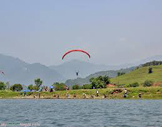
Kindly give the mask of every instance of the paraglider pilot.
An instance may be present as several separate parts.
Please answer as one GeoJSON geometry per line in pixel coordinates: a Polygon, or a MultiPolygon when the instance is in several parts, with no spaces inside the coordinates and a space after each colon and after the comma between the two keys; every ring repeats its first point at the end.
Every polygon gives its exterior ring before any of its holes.
{"type": "Polygon", "coordinates": [[[79,75],[79,71],[77,71],[76,74],[77,77],[79,75]]]}

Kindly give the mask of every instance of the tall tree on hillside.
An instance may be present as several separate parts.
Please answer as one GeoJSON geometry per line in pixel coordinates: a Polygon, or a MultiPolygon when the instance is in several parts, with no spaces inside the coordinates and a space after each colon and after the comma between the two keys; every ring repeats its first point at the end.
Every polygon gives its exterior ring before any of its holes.
{"type": "Polygon", "coordinates": [[[149,74],[153,73],[152,67],[151,66],[148,70],[148,72],[149,74]]]}

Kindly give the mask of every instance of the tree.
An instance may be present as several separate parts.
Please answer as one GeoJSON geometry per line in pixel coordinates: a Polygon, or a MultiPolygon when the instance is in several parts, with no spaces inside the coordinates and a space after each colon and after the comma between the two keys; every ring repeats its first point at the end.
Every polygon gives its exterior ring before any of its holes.
{"type": "Polygon", "coordinates": [[[98,88],[106,88],[106,85],[110,83],[110,80],[108,76],[100,76],[96,78],[91,78],[90,80],[92,87],[93,89],[93,87],[98,88]]]}
{"type": "Polygon", "coordinates": [[[106,84],[104,83],[103,82],[103,81],[97,79],[96,82],[96,88],[106,88],[106,84]]]}
{"type": "Polygon", "coordinates": [[[149,75],[150,74],[153,73],[152,68],[151,66],[148,70],[149,75]]]}
{"type": "Polygon", "coordinates": [[[0,82],[0,90],[5,90],[6,88],[6,84],[4,82],[0,82]]]}
{"type": "Polygon", "coordinates": [[[106,85],[110,83],[110,78],[108,76],[104,76],[103,79],[103,81],[106,85]]]}
{"type": "Polygon", "coordinates": [[[9,88],[11,89],[9,90],[16,91],[21,91],[23,88],[21,84],[15,84],[9,88]]]}
{"type": "MultiPolygon", "coordinates": [[[[96,85],[95,78],[91,78],[90,80],[91,84],[92,87],[89,89],[96,88],[96,85]]],[[[84,85],[83,85],[83,87],[86,87],[84,85]]],[[[83,88],[83,89],[84,89],[84,88],[83,88]]]]}
{"type": "Polygon", "coordinates": [[[40,78],[36,79],[35,80],[35,84],[37,87],[39,89],[43,82],[40,78]]]}
{"type": "Polygon", "coordinates": [[[34,91],[34,86],[32,84],[28,86],[28,89],[32,91],[33,89],[34,91]]]}

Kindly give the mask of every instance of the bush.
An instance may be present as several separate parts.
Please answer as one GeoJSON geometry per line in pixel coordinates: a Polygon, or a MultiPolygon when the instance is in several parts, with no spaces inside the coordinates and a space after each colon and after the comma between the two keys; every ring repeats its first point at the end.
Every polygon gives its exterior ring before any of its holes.
{"type": "Polygon", "coordinates": [[[32,89],[38,91],[39,89],[39,87],[35,85],[34,85],[32,89]]]}
{"type": "Polygon", "coordinates": [[[0,82],[0,90],[5,90],[6,88],[6,84],[4,82],[0,82]]]}
{"type": "Polygon", "coordinates": [[[72,88],[73,90],[82,88],[80,86],[76,84],[77,85],[73,85],[72,88]]]}
{"type": "Polygon", "coordinates": [[[54,86],[56,91],[62,91],[67,89],[67,86],[63,83],[57,83],[59,82],[53,84],[53,86],[54,86]]]}
{"type": "Polygon", "coordinates": [[[147,80],[143,83],[144,88],[145,87],[149,87],[153,85],[153,81],[147,80]]]}
{"type": "Polygon", "coordinates": [[[125,86],[128,87],[139,87],[139,83],[137,82],[133,83],[125,86]]]}
{"type": "Polygon", "coordinates": [[[92,84],[86,84],[82,86],[82,89],[92,89],[92,84]]]}
{"type": "Polygon", "coordinates": [[[21,91],[23,88],[21,84],[15,84],[9,88],[11,89],[9,90],[16,91],[21,91]]]}

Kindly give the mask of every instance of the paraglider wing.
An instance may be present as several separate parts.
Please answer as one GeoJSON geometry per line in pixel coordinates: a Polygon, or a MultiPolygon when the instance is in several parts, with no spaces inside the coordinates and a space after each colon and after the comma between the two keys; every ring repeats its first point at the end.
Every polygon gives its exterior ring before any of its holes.
{"type": "Polygon", "coordinates": [[[65,56],[72,52],[81,52],[87,54],[89,58],[91,57],[89,53],[83,50],[82,50],[76,49],[78,50],[71,50],[65,53],[62,57],[63,60],[65,56]]]}

